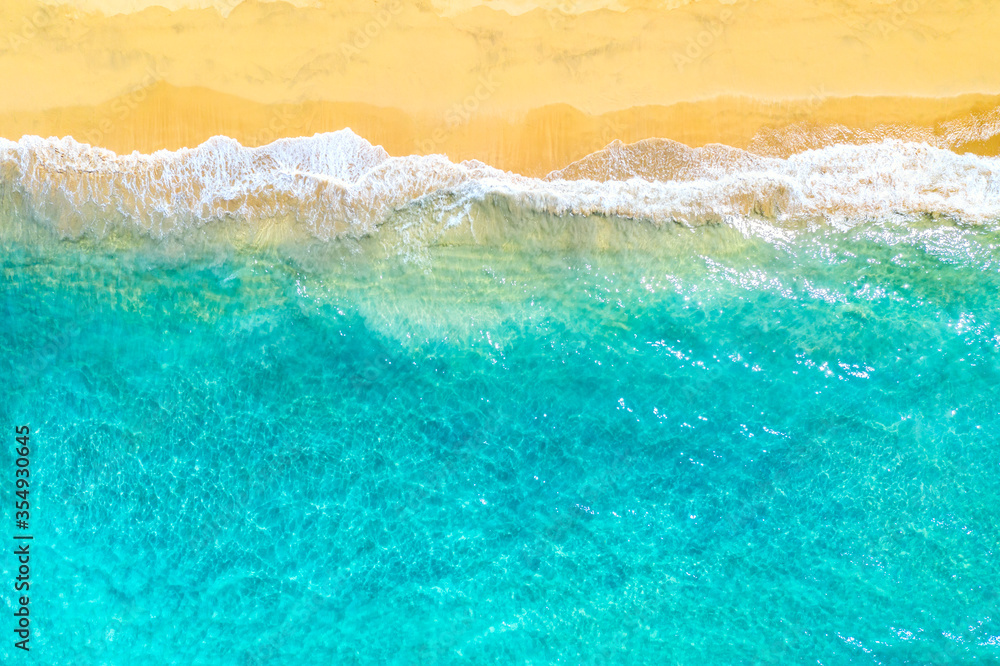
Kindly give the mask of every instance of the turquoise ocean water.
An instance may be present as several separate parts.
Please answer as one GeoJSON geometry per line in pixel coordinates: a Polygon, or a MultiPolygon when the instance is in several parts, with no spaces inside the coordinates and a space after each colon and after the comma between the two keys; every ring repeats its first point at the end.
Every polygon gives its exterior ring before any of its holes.
{"type": "MultiPolygon", "coordinates": [[[[1000,658],[1000,446],[1000,227],[930,219],[750,231],[722,223],[693,227],[571,217],[537,219],[527,229],[511,212],[503,234],[440,236],[414,253],[389,252],[380,236],[324,243],[298,238],[254,245],[202,235],[162,242],[126,237],[66,240],[7,221],[0,254],[3,478],[12,478],[14,426],[30,423],[33,447],[33,637],[30,657],[12,648],[12,554],[4,547],[2,663],[239,665],[402,664],[899,664],[996,663],[1000,658]]],[[[10,482],[4,492],[4,540],[10,543],[10,482]]]]}

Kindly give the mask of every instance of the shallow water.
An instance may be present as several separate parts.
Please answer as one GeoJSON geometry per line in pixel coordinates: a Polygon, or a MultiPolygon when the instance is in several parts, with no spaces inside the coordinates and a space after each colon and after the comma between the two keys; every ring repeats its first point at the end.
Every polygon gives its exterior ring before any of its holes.
{"type": "MultiPolygon", "coordinates": [[[[1000,659],[997,432],[1000,427],[1000,230],[995,226],[912,220],[781,233],[738,231],[723,225],[653,229],[624,250],[621,243],[433,242],[414,258],[304,240],[257,249],[221,244],[162,245],[4,236],[0,360],[8,388],[1,400],[4,428],[30,423],[35,451],[34,657],[47,664],[477,664],[932,663],[1000,659]]],[[[3,640],[0,655],[12,657],[12,640],[3,640]]],[[[0,463],[13,470],[9,446],[0,463]]]]}

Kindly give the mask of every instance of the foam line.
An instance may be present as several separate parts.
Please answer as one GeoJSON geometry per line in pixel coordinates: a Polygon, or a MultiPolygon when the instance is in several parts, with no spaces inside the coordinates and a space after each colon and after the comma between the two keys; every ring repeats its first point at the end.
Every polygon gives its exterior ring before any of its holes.
{"type": "Polygon", "coordinates": [[[883,217],[941,215],[976,223],[1000,218],[1000,159],[958,154],[921,143],[895,141],[860,145],[838,145],[803,152],[784,159],[763,157],[717,144],[696,149],[658,138],[627,145],[618,142],[542,179],[523,177],[473,161],[456,164],[441,155],[394,157],[348,130],[280,141],[258,148],[246,148],[228,137],[215,137],[194,149],[122,155],[67,139],[24,137],[17,142],[0,139],[0,182],[4,199],[27,218],[67,236],[104,232],[117,225],[160,238],[218,220],[251,225],[274,219],[288,220],[321,240],[345,234],[372,234],[393,214],[410,206],[439,206],[427,195],[446,194],[448,211],[459,211],[494,197],[504,199],[513,210],[524,209],[555,215],[603,215],[661,223],[671,221],[693,225],[742,218],[763,218],[777,225],[807,221],[849,223],[883,217]]]}

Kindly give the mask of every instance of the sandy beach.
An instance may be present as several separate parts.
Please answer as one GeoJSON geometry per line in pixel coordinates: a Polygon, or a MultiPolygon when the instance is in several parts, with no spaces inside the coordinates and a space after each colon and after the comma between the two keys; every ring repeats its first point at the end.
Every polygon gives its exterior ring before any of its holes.
{"type": "Polygon", "coordinates": [[[249,146],[348,127],[394,155],[443,153],[454,161],[474,159],[527,175],[544,175],[618,140],[628,143],[658,136],[696,147],[716,142],[778,156],[839,142],[861,143],[891,138],[921,141],[960,152],[995,155],[998,151],[1000,54],[987,46],[1000,30],[1000,15],[984,2],[926,1],[797,3],[760,0],[674,2],[493,4],[389,1],[374,4],[356,1],[302,7],[287,3],[222,1],[199,9],[167,2],[173,9],[93,0],[72,7],[17,0],[0,8],[0,74],[12,91],[0,99],[0,136],[68,136],[121,153],[196,146],[213,135],[226,134],[249,146]]]}

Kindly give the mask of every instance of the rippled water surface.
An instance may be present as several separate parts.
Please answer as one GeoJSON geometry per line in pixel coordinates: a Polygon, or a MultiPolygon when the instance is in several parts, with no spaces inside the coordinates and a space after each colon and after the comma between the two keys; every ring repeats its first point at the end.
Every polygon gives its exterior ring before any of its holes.
{"type": "MultiPolygon", "coordinates": [[[[483,242],[435,243],[417,256],[376,259],[367,245],[281,244],[264,249],[8,238],[2,242],[2,428],[28,422],[33,430],[36,519],[33,658],[44,664],[482,664],[938,663],[1000,660],[999,540],[1000,536],[1000,234],[995,227],[912,221],[780,234],[716,226],[654,230],[626,248],[600,239],[542,247],[483,242]]],[[[12,659],[12,640],[5,629],[0,654],[12,659]]],[[[11,578],[12,557],[2,558],[4,581],[11,578]]],[[[4,446],[3,470],[13,469],[10,447],[4,446]]]]}

